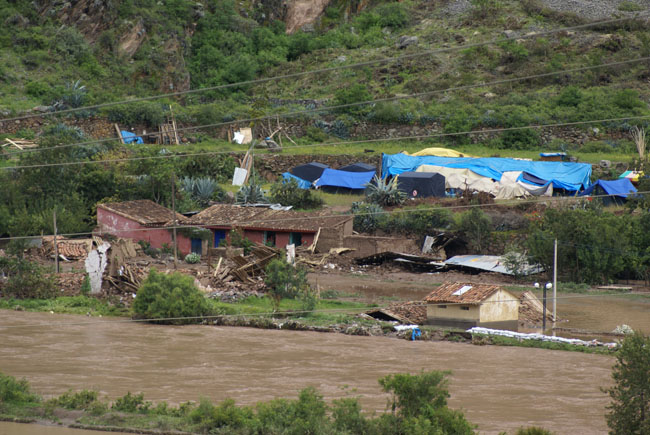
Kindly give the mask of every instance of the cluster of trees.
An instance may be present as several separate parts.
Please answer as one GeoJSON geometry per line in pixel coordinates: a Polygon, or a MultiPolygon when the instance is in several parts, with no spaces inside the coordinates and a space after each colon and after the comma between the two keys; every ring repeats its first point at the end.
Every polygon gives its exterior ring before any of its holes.
{"type": "Polygon", "coordinates": [[[0,172],[0,236],[18,236],[46,234],[53,234],[53,212],[56,210],[58,233],[73,233],[90,231],[95,225],[96,204],[101,202],[150,199],[167,206],[171,206],[172,181],[174,173],[178,180],[187,177],[198,177],[184,184],[195,186],[187,190],[177,189],[177,207],[179,211],[198,209],[211,198],[219,199],[223,193],[216,184],[230,178],[235,166],[234,158],[226,155],[199,156],[180,158],[160,158],[160,153],[153,151],[126,151],[110,143],[66,146],[90,140],[79,129],[60,124],[47,129],[39,140],[40,148],[38,152],[20,154],[16,166],[34,166],[16,170],[6,169],[0,172]],[[50,166],[50,164],[130,158],[134,157],[153,157],[157,158],[127,161],[109,164],[97,163],[50,166]]]}

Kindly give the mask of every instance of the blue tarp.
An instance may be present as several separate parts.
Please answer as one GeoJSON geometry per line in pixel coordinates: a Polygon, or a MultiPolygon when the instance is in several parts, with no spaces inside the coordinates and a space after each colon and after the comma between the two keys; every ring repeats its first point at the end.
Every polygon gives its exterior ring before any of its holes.
{"type": "Polygon", "coordinates": [[[454,158],[430,156],[411,156],[401,153],[392,155],[382,154],[382,177],[392,176],[408,171],[414,171],[423,164],[463,169],[468,169],[480,175],[500,181],[503,172],[518,171],[524,171],[540,179],[552,182],[554,188],[576,191],[589,185],[591,173],[591,165],[584,163],[557,162],[549,161],[531,161],[506,158],[454,158]]]}
{"type": "Polygon", "coordinates": [[[134,133],[127,131],[122,130],[121,133],[124,142],[128,144],[131,143],[143,144],[143,140],[140,136],[136,136],[134,133]]]}
{"type": "Polygon", "coordinates": [[[320,178],[315,183],[316,187],[328,186],[349,188],[350,189],[365,189],[366,184],[370,182],[375,174],[375,171],[363,172],[351,172],[338,170],[327,168],[323,172],[320,178]]]}
{"type": "Polygon", "coordinates": [[[302,189],[306,189],[304,190],[310,189],[312,183],[308,181],[300,178],[288,172],[286,172],[282,174],[283,178],[288,181],[293,179],[294,180],[298,183],[298,186],[302,189]]]}
{"type": "Polygon", "coordinates": [[[605,194],[626,198],[631,193],[637,192],[637,190],[628,178],[619,179],[610,181],[600,179],[583,191],[580,196],[590,195],[598,185],[607,193],[605,194]]]}

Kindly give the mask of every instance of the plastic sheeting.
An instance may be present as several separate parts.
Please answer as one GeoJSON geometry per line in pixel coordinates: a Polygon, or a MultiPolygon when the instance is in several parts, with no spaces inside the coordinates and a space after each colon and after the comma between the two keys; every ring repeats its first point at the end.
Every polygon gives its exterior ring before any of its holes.
{"type": "Polygon", "coordinates": [[[431,165],[464,169],[469,169],[479,175],[499,181],[504,172],[515,171],[524,171],[538,178],[550,181],[554,188],[559,188],[571,191],[576,191],[588,186],[591,174],[591,165],[583,163],[531,161],[502,158],[453,158],[430,156],[411,156],[401,153],[390,155],[385,153],[382,157],[382,177],[399,174],[408,171],[414,171],[422,165],[431,165]]]}
{"type": "Polygon", "coordinates": [[[474,157],[467,154],[456,151],[451,149],[441,148],[431,147],[433,148],[427,148],[412,154],[404,152],[405,154],[413,156],[431,156],[448,157],[457,158],[470,157],[474,157]]]}
{"type": "Polygon", "coordinates": [[[412,198],[419,197],[445,197],[445,177],[439,173],[419,172],[404,172],[398,176],[397,182],[398,186],[398,189],[404,192],[412,198]]]}
{"type": "Polygon", "coordinates": [[[599,186],[604,190],[606,194],[626,198],[631,193],[637,192],[637,190],[628,178],[620,178],[620,179],[609,181],[600,179],[583,191],[579,196],[591,195],[595,188],[599,186]]]}
{"type": "Polygon", "coordinates": [[[490,178],[479,175],[469,169],[457,168],[453,168],[431,165],[422,165],[416,169],[416,172],[432,172],[442,174],[445,178],[445,188],[450,189],[471,190],[490,193],[496,196],[497,190],[496,183],[490,178]]]}
{"type": "Polygon", "coordinates": [[[329,168],[328,165],[316,162],[312,162],[310,163],[297,166],[290,170],[290,173],[297,177],[310,182],[310,183],[315,181],[320,178],[322,174],[325,169],[329,168]]]}
{"type": "Polygon", "coordinates": [[[144,143],[142,138],[141,137],[136,135],[136,134],[129,131],[122,130],[121,133],[122,138],[124,142],[124,143],[128,144],[133,143],[142,144],[144,143]]]}
{"type": "Polygon", "coordinates": [[[282,174],[282,176],[286,181],[292,180],[292,179],[296,181],[301,189],[306,189],[304,190],[310,189],[312,183],[308,181],[295,176],[288,172],[286,172],[282,174]]]}
{"type": "Polygon", "coordinates": [[[344,166],[339,168],[340,171],[353,172],[368,172],[372,171],[376,172],[376,167],[372,165],[366,163],[360,162],[344,166]]]}
{"type": "Polygon", "coordinates": [[[317,187],[331,186],[334,187],[342,187],[352,189],[365,189],[366,185],[371,181],[375,174],[375,171],[365,172],[351,172],[327,168],[323,171],[321,177],[313,184],[317,187]]]}

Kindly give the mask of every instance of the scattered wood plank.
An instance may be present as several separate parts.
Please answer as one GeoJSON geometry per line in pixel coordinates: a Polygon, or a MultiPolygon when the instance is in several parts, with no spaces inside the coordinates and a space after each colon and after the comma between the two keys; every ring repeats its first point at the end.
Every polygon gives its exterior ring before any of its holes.
{"type": "Polygon", "coordinates": [[[124,138],[122,136],[121,131],[117,123],[116,124],[115,122],[114,127],[117,133],[119,139],[121,143],[121,144],[125,144],[124,138]]]}

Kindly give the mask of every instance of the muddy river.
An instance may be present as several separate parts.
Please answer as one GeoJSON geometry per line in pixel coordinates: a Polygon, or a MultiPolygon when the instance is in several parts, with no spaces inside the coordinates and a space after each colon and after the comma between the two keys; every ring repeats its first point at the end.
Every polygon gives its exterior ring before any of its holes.
{"type": "MultiPolygon", "coordinates": [[[[560,351],[471,345],[445,342],[412,342],[382,337],[354,337],[337,334],[199,326],[171,327],[54,314],[0,311],[0,372],[28,379],[35,391],[47,396],[60,394],[69,389],[95,389],[111,399],[132,392],[143,392],[148,400],[164,400],[177,403],[205,396],[216,402],[229,397],[243,405],[279,397],[295,397],[300,389],[313,385],[329,400],[351,395],[360,397],[364,409],[370,412],[384,410],[388,397],[380,391],[377,379],[389,373],[426,370],[452,370],[450,407],[464,410],[470,421],[478,425],[481,433],[512,432],[521,426],[539,425],[560,433],[585,434],[606,433],[604,414],[608,400],[599,387],[609,386],[612,357],[560,351]]],[[[10,433],[2,423],[0,433],[10,433]]],[[[51,432],[35,432],[28,435],[43,435],[51,432]]]]}

